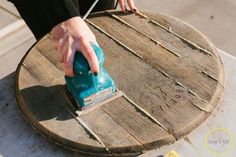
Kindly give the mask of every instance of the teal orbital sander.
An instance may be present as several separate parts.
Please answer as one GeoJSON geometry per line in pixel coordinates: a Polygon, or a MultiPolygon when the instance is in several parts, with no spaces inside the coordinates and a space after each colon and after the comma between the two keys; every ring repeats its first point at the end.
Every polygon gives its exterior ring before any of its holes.
{"type": "MultiPolygon", "coordinates": [[[[72,77],[65,76],[66,88],[67,94],[73,105],[76,109],[80,109],[83,110],[90,107],[102,105],[119,97],[123,95],[120,91],[116,90],[116,88],[112,79],[106,71],[103,66],[104,60],[105,60],[103,51],[102,50],[99,46],[94,43],[90,43],[95,53],[98,60],[99,66],[99,72],[96,76],[90,72],[90,68],[88,63],[85,57],[80,52],[76,52],[74,57],[73,70],[75,75],[76,76],[72,77]]],[[[94,2],[83,17],[84,20],[88,16],[99,0],[95,0],[94,2]]]]}
{"type": "Polygon", "coordinates": [[[84,109],[98,104],[104,101],[111,99],[117,94],[116,88],[112,79],[103,66],[104,60],[105,60],[103,51],[100,47],[93,43],[91,43],[91,47],[92,47],[97,57],[99,65],[99,72],[98,74],[94,74],[90,72],[90,68],[88,63],[86,59],[83,55],[82,53],[78,52],[75,53],[75,57],[73,67],[74,72],[75,76],[71,77],[65,76],[66,86],[67,89],[72,97],[69,96],[72,101],[72,102],[77,102],[72,104],[77,108],[75,109],[80,109],[84,110],[84,109]]]}

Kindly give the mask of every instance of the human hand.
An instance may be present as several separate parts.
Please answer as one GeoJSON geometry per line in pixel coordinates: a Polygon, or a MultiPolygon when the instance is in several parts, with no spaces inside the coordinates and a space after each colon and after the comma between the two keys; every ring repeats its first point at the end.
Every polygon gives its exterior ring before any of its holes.
{"type": "Polygon", "coordinates": [[[75,52],[78,51],[82,53],[89,63],[90,69],[92,73],[99,72],[99,66],[97,58],[94,52],[92,47],[90,46],[90,42],[97,44],[96,38],[87,25],[84,21],[84,20],[79,17],[74,17],[72,18],[67,20],[57,25],[53,28],[51,32],[52,36],[52,45],[55,49],[57,52],[57,58],[59,62],[63,63],[64,70],[66,75],[71,77],[74,76],[73,67],[75,52]]]}
{"type": "Polygon", "coordinates": [[[126,1],[130,9],[133,13],[136,13],[138,11],[137,8],[136,8],[133,0],[118,0],[119,5],[122,11],[125,13],[127,8],[125,6],[126,1]]]}

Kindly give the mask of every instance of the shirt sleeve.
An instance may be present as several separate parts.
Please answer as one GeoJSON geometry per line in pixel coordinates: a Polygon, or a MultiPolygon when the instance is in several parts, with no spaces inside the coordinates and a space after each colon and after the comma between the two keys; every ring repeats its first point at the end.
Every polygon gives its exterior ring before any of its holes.
{"type": "Polygon", "coordinates": [[[8,0],[10,1],[14,4],[21,16],[24,20],[33,33],[37,40],[43,36],[49,32],[50,32],[53,27],[58,24],[68,19],[76,16],[80,16],[79,7],[79,1],[77,0],[8,0]]]}

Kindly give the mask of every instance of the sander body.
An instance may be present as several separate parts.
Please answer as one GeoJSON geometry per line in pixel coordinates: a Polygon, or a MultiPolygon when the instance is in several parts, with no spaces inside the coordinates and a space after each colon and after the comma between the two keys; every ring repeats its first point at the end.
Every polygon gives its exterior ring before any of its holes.
{"type": "Polygon", "coordinates": [[[99,73],[95,74],[91,73],[89,65],[86,59],[83,55],[82,53],[78,52],[75,53],[75,55],[73,67],[74,73],[74,77],[71,77],[65,76],[66,87],[70,94],[74,98],[73,102],[76,102],[76,105],[74,104],[75,107],[83,110],[89,106],[93,106],[112,97],[117,94],[116,93],[116,88],[114,82],[111,77],[104,68],[103,66],[105,58],[102,49],[97,45],[93,43],[91,43],[91,45],[98,60],[99,66],[99,73]]]}

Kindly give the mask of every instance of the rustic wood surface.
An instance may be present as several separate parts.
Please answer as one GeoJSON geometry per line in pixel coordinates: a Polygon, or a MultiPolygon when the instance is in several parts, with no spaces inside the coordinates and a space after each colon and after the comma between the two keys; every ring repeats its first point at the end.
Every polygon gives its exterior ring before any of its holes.
{"type": "Polygon", "coordinates": [[[212,43],[199,32],[187,24],[175,18],[156,13],[144,12],[135,15],[131,14],[124,15],[116,11],[95,13],[86,21],[94,33],[106,56],[105,67],[113,78],[117,87],[126,95],[85,114],[77,117],[71,104],[64,91],[64,79],[62,67],[55,61],[55,52],[50,44],[50,35],[46,36],[36,44],[32,48],[24,57],[18,67],[16,76],[15,89],[16,96],[20,111],[28,122],[38,131],[56,143],[81,152],[95,155],[120,156],[134,155],[163,145],[172,143],[186,135],[202,123],[213,112],[221,97],[224,87],[224,77],[223,66],[216,49],[212,43]]]}

